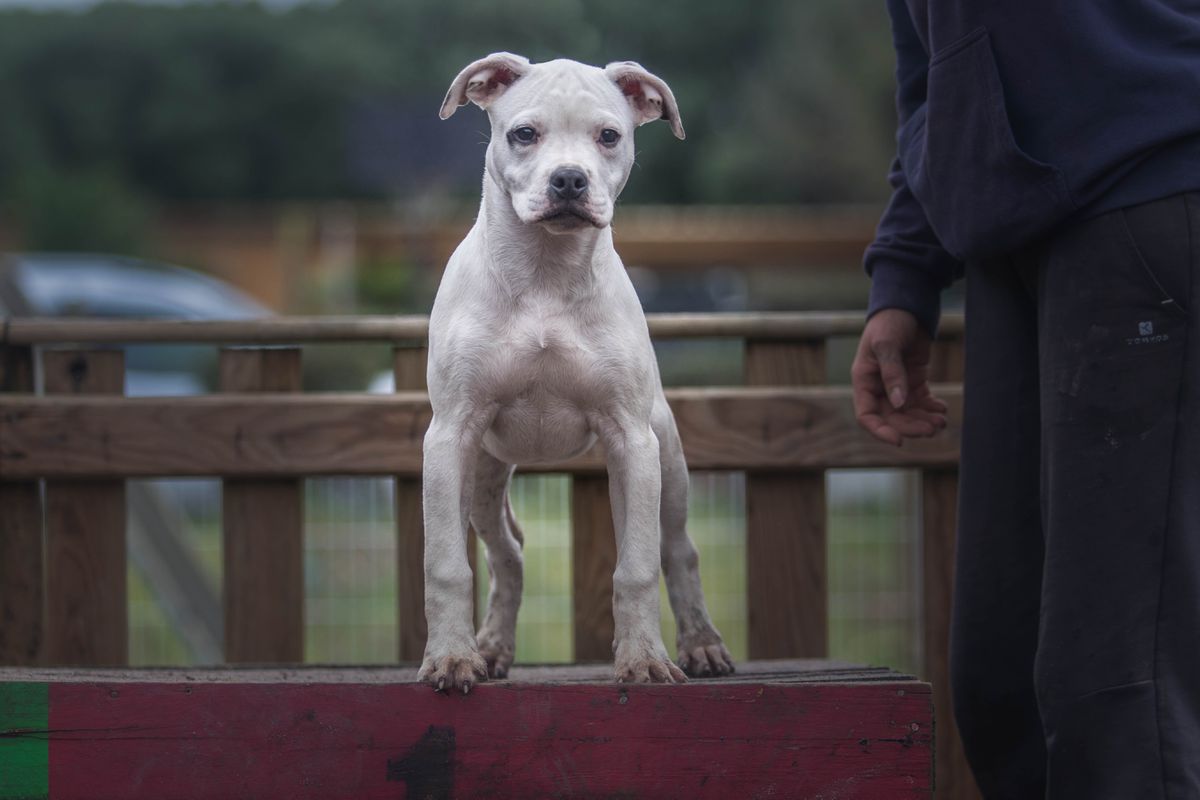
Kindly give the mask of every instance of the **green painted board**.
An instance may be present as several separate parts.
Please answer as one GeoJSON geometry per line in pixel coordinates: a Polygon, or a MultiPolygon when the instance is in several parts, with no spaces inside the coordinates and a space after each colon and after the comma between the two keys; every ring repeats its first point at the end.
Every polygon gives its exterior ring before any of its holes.
{"type": "Polygon", "coordinates": [[[49,686],[45,683],[0,683],[0,800],[44,800],[49,797],[48,777],[49,755],[48,708],[49,686]]]}

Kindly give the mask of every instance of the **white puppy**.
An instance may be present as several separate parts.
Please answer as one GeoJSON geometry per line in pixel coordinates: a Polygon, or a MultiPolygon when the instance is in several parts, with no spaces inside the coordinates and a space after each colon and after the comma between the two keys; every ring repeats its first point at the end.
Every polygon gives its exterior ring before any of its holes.
{"type": "Polygon", "coordinates": [[[428,387],[434,415],[424,442],[425,602],[429,634],[419,677],[437,688],[468,690],[474,682],[505,675],[514,657],[515,627],[523,581],[522,538],[506,495],[515,464],[565,460],[602,441],[607,457],[619,557],[614,575],[615,675],[620,682],[676,682],[692,675],[728,674],[733,662],[707,612],[701,589],[697,552],[686,531],[688,475],[673,416],[667,405],[641,306],[614,247],[610,225],[614,204],[634,164],[634,128],[664,118],[680,140],[685,136],[669,86],[633,62],[612,63],[603,69],[565,60],[533,64],[523,57],[499,52],[469,65],[453,81],[440,112],[444,119],[469,100],[488,111],[492,132],[486,155],[482,203],[476,223],[450,259],[430,317],[428,387]],[[486,545],[491,584],[485,622],[476,634],[472,619],[472,575],[466,552],[468,520],[486,545]],[[660,636],[658,587],[660,558],[678,628],[679,668],[670,661],[660,636]]]}

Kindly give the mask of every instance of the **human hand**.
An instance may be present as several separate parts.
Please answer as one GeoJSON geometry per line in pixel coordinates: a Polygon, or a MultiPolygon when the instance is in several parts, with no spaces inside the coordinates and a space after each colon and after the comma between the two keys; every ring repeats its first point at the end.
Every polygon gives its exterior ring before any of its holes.
{"type": "Polygon", "coordinates": [[[931,393],[927,376],[932,341],[912,313],[893,308],[880,311],[871,317],[864,330],[851,369],[855,414],[859,425],[881,441],[899,447],[905,438],[932,436],[946,426],[946,404],[931,393]]]}

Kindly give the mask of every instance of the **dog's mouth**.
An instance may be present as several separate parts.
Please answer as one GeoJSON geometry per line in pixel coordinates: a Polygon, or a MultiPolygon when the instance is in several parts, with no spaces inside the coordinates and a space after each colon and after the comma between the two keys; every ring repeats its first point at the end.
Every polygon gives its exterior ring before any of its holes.
{"type": "Polygon", "coordinates": [[[570,228],[581,227],[585,224],[599,228],[604,226],[583,208],[574,204],[555,207],[536,219],[535,223],[548,223],[556,227],[565,227],[570,228]]]}

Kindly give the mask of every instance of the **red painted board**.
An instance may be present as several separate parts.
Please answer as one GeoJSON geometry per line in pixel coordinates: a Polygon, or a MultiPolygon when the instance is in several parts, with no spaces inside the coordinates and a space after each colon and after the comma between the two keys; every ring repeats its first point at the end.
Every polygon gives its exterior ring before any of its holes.
{"type": "Polygon", "coordinates": [[[818,798],[898,798],[931,795],[932,712],[928,685],[908,681],[896,683],[790,685],[712,682],[675,686],[484,684],[467,696],[439,694],[416,684],[50,683],[49,788],[53,800],[239,798],[335,799],[479,797],[818,798]]]}

